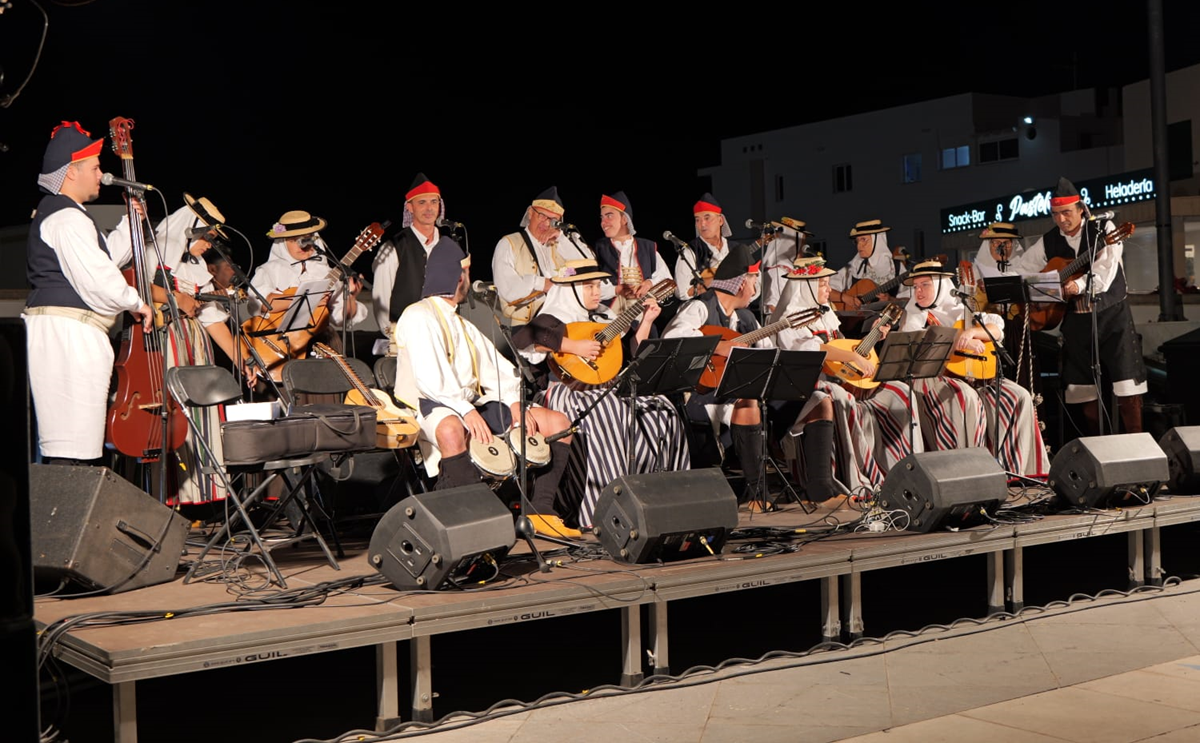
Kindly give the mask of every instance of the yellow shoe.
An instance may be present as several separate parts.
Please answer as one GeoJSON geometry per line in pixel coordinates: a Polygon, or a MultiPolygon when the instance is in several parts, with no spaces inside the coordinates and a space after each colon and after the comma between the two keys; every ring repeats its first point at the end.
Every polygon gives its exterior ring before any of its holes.
{"type": "Polygon", "coordinates": [[[564,538],[568,537],[575,538],[582,537],[582,531],[566,526],[562,519],[555,515],[530,515],[528,517],[536,533],[546,536],[564,538]]]}

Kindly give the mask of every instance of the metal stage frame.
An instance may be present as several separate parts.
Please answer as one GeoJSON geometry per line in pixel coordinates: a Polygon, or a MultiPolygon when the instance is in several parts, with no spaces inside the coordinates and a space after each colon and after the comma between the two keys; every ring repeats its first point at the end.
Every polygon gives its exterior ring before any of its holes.
{"type": "MultiPolygon", "coordinates": [[[[433,721],[432,636],[474,629],[558,618],[613,609],[620,613],[621,685],[630,686],[644,679],[643,658],[648,656],[655,673],[670,672],[670,641],[667,618],[672,601],[807,581],[820,581],[820,634],[828,640],[855,639],[864,635],[862,576],[871,571],[978,555],[986,556],[986,575],[978,587],[987,597],[988,614],[1024,607],[1024,550],[1032,546],[1126,533],[1130,588],[1163,582],[1161,527],[1200,521],[1200,497],[1175,496],[1133,509],[1050,514],[1035,522],[920,534],[907,532],[849,533],[806,544],[798,552],[760,556],[731,555],[732,539],[721,555],[648,566],[594,560],[585,575],[561,566],[541,574],[529,553],[524,585],[461,591],[400,592],[387,583],[335,594],[319,607],[211,614],[123,626],[89,626],[71,630],[57,646],[55,657],[112,686],[115,740],[119,743],[137,742],[136,682],[181,674],[369,646],[375,647],[376,729],[382,731],[405,719],[433,721]],[[410,699],[401,700],[400,642],[408,642],[410,699]],[[642,626],[640,606],[648,605],[648,623],[642,626]]],[[[113,611],[169,611],[229,602],[230,596],[223,584],[196,582],[185,585],[180,579],[112,596],[38,600],[35,617],[40,628],[72,615],[113,611]]],[[[331,568],[319,553],[290,552],[279,559],[290,586],[306,587],[355,575],[377,575],[367,562],[366,549],[349,544],[339,572],[331,568]]],[[[813,523],[814,516],[791,507],[770,514],[741,514],[741,527],[783,527],[813,523]]],[[[528,549],[520,541],[512,554],[528,549]]]]}

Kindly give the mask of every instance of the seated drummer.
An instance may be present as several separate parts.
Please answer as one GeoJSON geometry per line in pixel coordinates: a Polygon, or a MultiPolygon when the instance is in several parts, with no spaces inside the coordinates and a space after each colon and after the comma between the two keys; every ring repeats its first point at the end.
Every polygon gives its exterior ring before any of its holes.
{"type": "MultiPolygon", "coordinates": [[[[488,445],[496,435],[520,422],[520,378],[514,365],[498,353],[491,340],[459,315],[458,306],[467,298],[470,286],[469,259],[452,239],[443,236],[428,256],[421,300],[408,306],[395,325],[395,341],[401,358],[420,374],[414,374],[421,432],[420,444],[429,474],[437,474],[436,490],[479,483],[480,476],[467,451],[471,438],[488,445]]],[[[550,465],[535,473],[527,516],[538,533],[554,536],[581,536],[580,532],[565,526],[554,505],[560,479],[567,465],[566,457],[555,454],[550,465]]],[[[542,407],[528,406],[525,418],[526,434],[554,435],[570,425],[565,415],[542,407]]],[[[569,445],[570,435],[560,440],[569,445]]]]}
{"type": "MultiPolygon", "coordinates": [[[[745,245],[735,244],[717,268],[709,291],[684,303],[662,333],[664,338],[693,337],[704,335],[703,326],[716,326],[733,330],[740,334],[751,332],[760,327],[753,313],[746,308],[757,294],[759,263],[751,263],[750,252],[745,245]]],[[[724,431],[728,426],[728,438],[737,454],[745,477],[746,487],[738,502],[747,503],[751,511],[767,510],[770,506],[765,494],[760,494],[762,424],[758,401],[740,398],[731,403],[717,403],[714,391],[703,394],[691,394],[687,404],[687,413],[694,422],[710,422],[724,453],[728,447],[724,431]]],[[[735,344],[724,340],[717,345],[715,354],[727,357],[735,344]]],[[[693,451],[693,469],[711,466],[720,462],[705,462],[699,452],[693,451]]],[[[755,347],[770,348],[775,346],[770,337],[755,342],[755,347]]]]}

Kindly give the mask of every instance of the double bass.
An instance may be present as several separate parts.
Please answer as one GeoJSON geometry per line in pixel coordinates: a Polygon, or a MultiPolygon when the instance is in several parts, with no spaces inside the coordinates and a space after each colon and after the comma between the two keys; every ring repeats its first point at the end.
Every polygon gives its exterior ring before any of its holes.
{"type": "MultiPolygon", "coordinates": [[[[183,444],[187,433],[187,421],[182,410],[166,391],[164,385],[166,330],[161,314],[156,312],[154,329],[146,333],[141,322],[128,323],[123,332],[120,349],[115,362],[117,389],[106,418],[106,445],[126,455],[146,461],[157,461],[164,451],[173,451],[183,444]]],[[[122,272],[127,282],[137,290],[143,303],[153,307],[152,286],[152,267],[147,265],[142,218],[134,204],[134,193],[130,193],[127,204],[134,265],[122,272]]],[[[110,134],[113,151],[121,158],[124,179],[136,182],[130,133],[134,126],[133,119],[118,117],[110,120],[110,134]]]]}

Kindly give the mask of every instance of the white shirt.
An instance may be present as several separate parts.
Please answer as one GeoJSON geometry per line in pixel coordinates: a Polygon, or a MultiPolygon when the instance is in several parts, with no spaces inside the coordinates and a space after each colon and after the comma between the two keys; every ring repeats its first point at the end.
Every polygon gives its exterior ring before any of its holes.
{"type": "MultiPolygon", "coordinates": [[[[64,275],[72,287],[92,310],[100,314],[114,316],[126,311],[137,310],[143,303],[136,289],[128,283],[109,253],[97,249],[97,233],[95,225],[84,212],[73,208],[63,208],[52,214],[43,221],[40,228],[40,238],[56,252],[64,275]]],[[[120,252],[119,246],[114,246],[114,252],[120,252]]],[[[128,244],[125,251],[127,257],[130,251],[128,244]]]]}
{"type": "MultiPolygon", "coordinates": [[[[335,270],[322,258],[299,263],[288,253],[285,240],[279,239],[274,241],[268,261],[257,268],[251,280],[252,286],[265,297],[298,286],[304,281],[326,279],[335,270]]],[[[332,326],[339,329],[343,326],[345,299],[341,290],[343,285],[335,276],[328,281],[332,292],[329,317],[332,326]]],[[[351,328],[365,321],[369,311],[364,303],[356,303],[356,311],[349,324],[351,328]]]]}
{"type": "MultiPolygon", "coordinates": [[[[695,278],[693,269],[699,274],[705,267],[697,265],[695,251],[690,247],[680,247],[674,273],[676,284],[676,294],[679,299],[685,301],[691,298],[688,293],[695,278]]],[[[730,251],[728,241],[723,236],[719,246],[714,246],[704,241],[712,253],[711,263],[708,267],[715,270],[730,251]]]]}
{"type": "MultiPolygon", "coordinates": [[[[516,270],[513,248],[508,236],[502,237],[497,244],[493,252],[492,261],[493,280],[499,297],[506,303],[511,303],[521,299],[536,291],[542,291],[545,287],[545,279],[554,277],[558,266],[564,265],[567,261],[581,258],[580,251],[572,244],[567,236],[561,234],[544,244],[529,235],[540,272],[538,275],[522,274],[516,270]]],[[[522,232],[515,233],[519,246],[523,236],[522,232]]]]}
{"type": "Polygon", "coordinates": [[[472,323],[465,321],[450,302],[437,297],[415,303],[406,308],[396,324],[395,337],[400,352],[409,355],[420,396],[451,408],[461,417],[472,411],[476,405],[496,400],[509,406],[520,401],[520,380],[515,366],[498,352],[493,343],[472,323]],[[450,347],[454,350],[453,361],[449,360],[443,321],[449,332],[450,347]],[[476,350],[475,362],[469,350],[468,337],[476,350]],[[473,364],[478,363],[478,376],[473,364]]]}
{"type": "MultiPolygon", "coordinates": [[[[1100,294],[1107,290],[1115,279],[1123,256],[1123,242],[1119,241],[1101,248],[1092,262],[1091,271],[1094,277],[1093,284],[1093,294],[1100,294]]],[[[1042,272],[1048,261],[1046,256],[1043,236],[1038,238],[1025,252],[1015,258],[1010,265],[1011,270],[1024,275],[1030,275],[1042,272]]],[[[1081,227],[1074,236],[1068,236],[1060,232],[1077,256],[1085,229],[1081,227]]],[[[1087,282],[1087,272],[1073,281],[1080,293],[1086,292],[1087,282]]],[[[1112,221],[1105,221],[1101,234],[1107,234],[1116,228],[1112,221]]],[[[1103,238],[1099,241],[1103,246],[1103,238]]]]}

